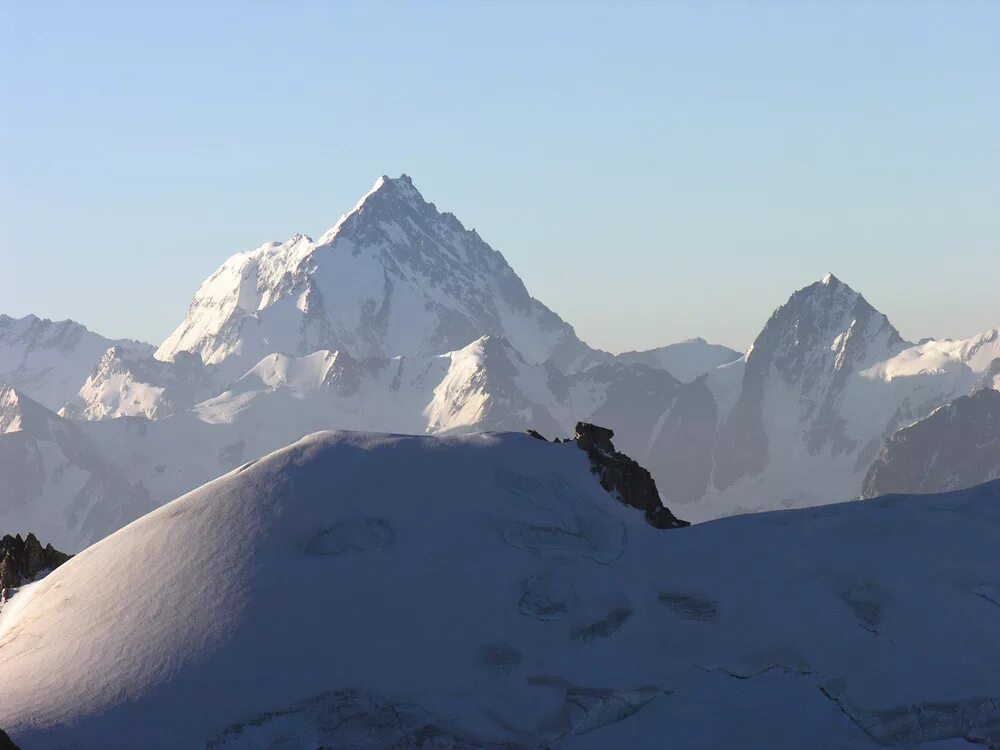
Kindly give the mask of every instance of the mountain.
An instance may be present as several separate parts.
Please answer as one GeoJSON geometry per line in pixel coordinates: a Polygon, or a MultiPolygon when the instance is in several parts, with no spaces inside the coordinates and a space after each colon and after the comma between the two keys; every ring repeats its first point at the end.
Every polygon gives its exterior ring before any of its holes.
{"type": "MultiPolygon", "coordinates": [[[[711,485],[696,506],[683,511],[697,521],[732,513],[805,506],[858,497],[866,471],[883,443],[894,431],[930,413],[934,409],[968,391],[980,376],[976,369],[987,365],[994,346],[989,335],[961,341],[929,341],[916,345],[904,341],[887,318],[862,296],[831,274],[793,294],[770,318],[743,361],[717,369],[706,378],[721,412],[720,422],[712,452],[711,485]]],[[[660,479],[669,498],[669,482],[660,479]]]]}
{"type": "Polygon", "coordinates": [[[567,376],[550,365],[528,365],[503,337],[484,337],[457,351],[440,356],[357,360],[345,353],[320,351],[300,358],[275,353],[263,359],[221,393],[183,412],[153,420],[132,417],[94,421],[63,418],[11,391],[9,406],[0,399],[0,425],[19,425],[28,411],[33,430],[0,436],[0,468],[20,480],[0,487],[0,528],[37,531],[61,548],[74,552],[118,529],[133,518],[249,460],[254,460],[310,432],[333,428],[423,434],[442,434],[535,428],[552,437],[571,434],[577,421],[597,421],[617,431],[616,444],[651,468],[657,478],[670,478],[670,489],[662,494],[671,502],[691,502],[703,494],[711,467],[706,461],[717,417],[709,390],[701,383],[682,384],[664,371],[612,363],[567,376]]]}
{"type": "Polygon", "coordinates": [[[25,431],[34,432],[41,432],[48,429],[48,420],[56,418],[49,410],[7,385],[0,385],[0,435],[25,431]]]}
{"type": "Polygon", "coordinates": [[[221,387],[216,378],[215,368],[204,366],[199,355],[187,352],[178,352],[172,361],[160,361],[147,352],[134,352],[126,348],[115,346],[106,351],[79,390],[59,412],[64,417],[95,420],[127,416],[138,416],[154,419],[165,417],[189,408],[198,402],[217,394],[221,387]]]}
{"type": "Polygon", "coordinates": [[[994,743],[1000,715],[1000,648],[995,625],[1000,605],[1000,482],[943,496],[908,496],[728,519],[686,529],[658,530],[603,489],[579,446],[507,434],[431,438],[323,432],[238,469],[132,523],[18,592],[0,611],[0,685],[0,714],[13,741],[33,750],[70,747],[216,748],[281,747],[392,748],[662,748],[752,747],[838,747],[949,747],[968,738],[994,743]]]}
{"type": "Polygon", "coordinates": [[[356,207],[317,241],[298,234],[283,244],[273,243],[233,256],[200,286],[182,324],[161,344],[155,356],[166,361],[185,351],[198,353],[206,364],[218,365],[228,377],[236,377],[262,358],[273,353],[301,356],[320,350],[341,351],[357,359],[431,355],[459,349],[483,335],[504,335],[529,363],[551,362],[568,371],[611,357],[583,345],[569,325],[532,296],[502,256],[450,213],[441,213],[419,193],[408,176],[382,177],[356,207]]]}
{"type": "Polygon", "coordinates": [[[127,455],[129,446],[134,444],[128,433],[128,423],[76,423],[62,418],[8,386],[0,388],[0,475],[5,479],[0,485],[0,527],[4,532],[33,531],[43,538],[51,539],[58,548],[76,551],[156,507],[143,483],[132,481],[134,474],[153,473],[152,466],[139,462],[123,466],[115,459],[127,455]],[[101,432],[106,440],[97,440],[101,432]]]}
{"type": "Polygon", "coordinates": [[[617,356],[618,361],[626,364],[639,363],[653,368],[666,370],[683,382],[690,382],[722,365],[732,362],[740,358],[742,354],[728,347],[710,343],[699,337],[650,350],[625,352],[617,356]]]}
{"type": "Polygon", "coordinates": [[[534,429],[550,436],[570,434],[578,420],[595,422],[612,427],[622,448],[651,468],[666,498],[672,502],[689,503],[699,499],[706,489],[711,468],[709,458],[717,414],[710,390],[702,383],[682,384],[666,371],[612,362],[567,375],[550,364],[530,365],[504,337],[486,336],[457,351],[438,356],[356,360],[346,353],[322,351],[298,358],[275,354],[265,358],[218,396],[198,404],[192,411],[203,422],[233,425],[239,432],[256,433],[267,430],[292,439],[306,432],[327,429],[367,429],[415,434],[534,429]]]}
{"type": "Polygon", "coordinates": [[[1000,478],[1000,392],[992,389],[983,389],[955,400],[934,410],[930,415],[895,433],[887,440],[867,473],[862,490],[862,497],[871,497],[891,493],[928,493],[964,488],[1000,478]]]}
{"type": "Polygon", "coordinates": [[[56,322],[30,315],[19,319],[0,314],[0,382],[11,386],[52,410],[59,409],[76,394],[108,347],[116,346],[132,354],[152,354],[152,345],[130,340],[110,340],[91,331],[78,323],[68,320],[56,322]]]}

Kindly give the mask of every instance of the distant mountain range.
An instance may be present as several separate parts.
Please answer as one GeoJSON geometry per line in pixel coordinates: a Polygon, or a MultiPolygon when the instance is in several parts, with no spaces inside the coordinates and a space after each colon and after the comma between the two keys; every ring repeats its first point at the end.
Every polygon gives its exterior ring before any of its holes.
{"type": "MultiPolygon", "coordinates": [[[[560,316],[532,297],[500,253],[451,215],[426,202],[407,176],[380,179],[349,214],[316,241],[302,235],[231,257],[200,286],[181,325],[159,346],[105,339],[75,323],[0,317],[0,382],[8,384],[0,403],[0,469],[15,480],[0,488],[0,530],[30,530],[71,553],[185,491],[316,430],[353,429],[422,434],[534,429],[549,435],[569,435],[576,421],[592,421],[615,429],[617,445],[651,469],[666,503],[694,522],[736,513],[822,504],[869,494],[870,469],[897,459],[892,436],[952,401],[1000,383],[1000,339],[997,329],[970,339],[905,342],[886,317],[832,274],[796,292],[775,311],[745,355],[699,339],[617,356],[589,347],[560,316]]],[[[950,467],[949,488],[983,481],[981,468],[950,467]]],[[[878,492],[903,491],[893,472],[879,468],[878,492]]],[[[959,404],[956,430],[963,430],[969,408],[959,404]]],[[[988,444],[980,466],[993,466],[988,444]]]]}

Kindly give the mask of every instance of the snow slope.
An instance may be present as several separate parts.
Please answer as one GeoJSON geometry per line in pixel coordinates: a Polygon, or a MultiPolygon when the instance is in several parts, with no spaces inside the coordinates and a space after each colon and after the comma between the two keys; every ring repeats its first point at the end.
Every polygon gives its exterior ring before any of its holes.
{"type": "Polygon", "coordinates": [[[983,734],[1000,721],[1000,545],[1000,483],[942,496],[904,497],[729,519],[682,530],[660,531],[603,491],[578,447],[505,434],[440,438],[323,432],[241,468],[155,511],[78,555],[40,582],[27,586],[0,610],[0,685],[0,714],[13,740],[32,750],[69,747],[218,748],[561,747],[696,748],[797,748],[948,747],[947,740],[983,734]]]}
{"type": "Polygon", "coordinates": [[[179,352],[173,360],[166,362],[156,359],[148,352],[133,352],[116,346],[107,350],[77,393],[59,412],[64,417],[98,420],[126,416],[140,416],[152,419],[162,418],[189,408],[199,401],[217,394],[221,387],[213,367],[205,367],[197,354],[179,352]]]}
{"type": "MultiPolygon", "coordinates": [[[[314,431],[329,429],[370,429],[414,434],[536,429],[551,437],[571,435],[577,420],[594,420],[616,429],[619,447],[647,464],[659,476],[677,476],[665,498],[687,502],[703,493],[710,468],[705,461],[716,417],[709,392],[701,383],[680,384],[668,373],[634,365],[605,364],[568,377],[549,365],[528,365],[504,338],[484,337],[458,351],[439,356],[357,360],[346,354],[321,351],[299,358],[276,354],[264,358],[220,395],[199,403],[191,410],[160,419],[131,418],[90,421],[63,419],[39,406],[51,428],[14,436],[0,435],[0,453],[6,472],[20,481],[0,485],[0,528],[42,533],[61,549],[76,552],[145,512],[249,460],[257,458],[314,431]]],[[[0,424],[20,420],[20,410],[0,406],[0,424]]]]}
{"type": "Polygon", "coordinates": [[[319,350],[343,351],[356,358],[431,355],[456,350],[484,335],[505,335],[529,362],[551,361],[570,370],[611,356],[583,345],[566,322],[532,297],[502,256],[449,213],[442,213],[419,194],[408,176],[382,177],[356,207],[317,241],[298,234],[283,244],[271,243],[228,259],[199,289],[183,322],[155,353],[159,359],[170,360],[180,351],[198,352],[206,363],[220,365],[227,376],[236,377],[260,359],[274,352],[299,356],[319,350]]]}
{"type": "Polygon", "coordinates": [[[108,347],[116,346],[132,354],[149,354],[154,350],[151,345],[129,340],[110,340],[91,331],[76,322],[68,320],[56,322],[30,315],[19,319],[0,314],[0,382],[11,386],[50,409],[57,410],[75,395],[108,347]]]}

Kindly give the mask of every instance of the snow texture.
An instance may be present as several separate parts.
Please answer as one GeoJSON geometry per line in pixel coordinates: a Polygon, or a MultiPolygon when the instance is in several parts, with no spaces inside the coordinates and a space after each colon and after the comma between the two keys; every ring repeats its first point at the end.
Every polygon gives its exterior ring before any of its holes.
{"type": "Polygon", "coordinates": [[[946,495],[905,496],[726,519],[681,530],[659,531],[601,489],[582,450],[509,433],[439,438],[322,432],[236,470],[140,519],[81,553],[44,579],[21,589],[0,609],[0,685],[0,716],[14,741],[33,750],[74,747],[142,748],[663,748],[787,748],[944,747],[967,736],[985,742],[1000,722],[1000,640],[996,639],[1000,582],[1000,482],[946,495]]]}

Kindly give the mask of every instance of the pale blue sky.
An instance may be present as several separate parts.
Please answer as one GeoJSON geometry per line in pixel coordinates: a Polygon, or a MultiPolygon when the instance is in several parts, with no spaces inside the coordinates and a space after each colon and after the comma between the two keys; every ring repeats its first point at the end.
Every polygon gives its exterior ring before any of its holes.
{"type": "Polygon", "coordinates": [[[111,3],[5,2],[0,16],[0,312],[76,319],[103,333],[159,341],[179,322],[198,283],[232,253],[301,231],[318,237],[383,174],[409,173],[426,198],[454,213],[506,256],[532,292],[570,322],[589,343],[612,350],[653,346],[696,335],[743,348],[791,291],[833,271],[890,316],[905,336],[966,336],[1000,324],[1000,2],[752,2],[616,4],[210,2],[111,3]]]}

